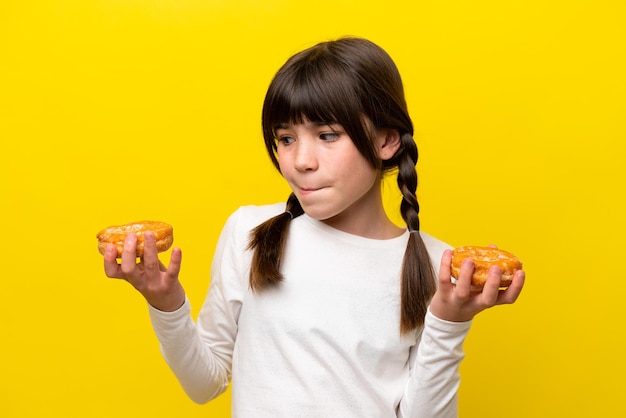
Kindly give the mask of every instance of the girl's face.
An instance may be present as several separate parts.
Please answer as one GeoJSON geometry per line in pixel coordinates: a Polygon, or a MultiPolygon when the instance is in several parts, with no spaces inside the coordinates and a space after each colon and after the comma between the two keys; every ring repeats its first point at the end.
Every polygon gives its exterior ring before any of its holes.
{"type": "MultiPolygon", "coordinates": [[[[381,172],[373,167],[358,150],[341,125],[316,123],[305,120],[303,124],[287,124],[279,126],[275,132],[277,140],[277,154],[280,170],[306,213],[313,218],[324,222],[343,231],[365,236],[376,235],[375,229],[387,220],[383,207],[380,186],[381,172]]],[[[382,133],[377,137],[377,141],[384,145],[386,135],[382,133]]]]}

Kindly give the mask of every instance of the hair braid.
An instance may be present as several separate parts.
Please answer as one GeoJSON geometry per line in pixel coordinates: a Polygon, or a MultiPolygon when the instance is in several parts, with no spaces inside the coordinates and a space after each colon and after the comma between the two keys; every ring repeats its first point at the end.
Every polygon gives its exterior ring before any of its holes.
{"type": "Polygon", "coordinates": [[[260,290],[279,283],[284,279],[280,271],[280,265],[282,258],[286,241],[287,231],[292,219],[303,214],[304,212],[299,202],[293,193],[289,197],[286,206],[286,211],[264,222],[253,229],[250,234],[248,248],[254,251],[251,264],[250,279],[250,286],[253,291],[260,290]]]}
{"type": "Polygon", "coordinates": [[[419,231],[419,204],[416,197],[416,192],[418,179],[415,167],[418,159],[418,151],[414,140],[410,133],[406,133],[401,136],[401,150],[398,160],[398,170],[397,183],[403,197],[400,207],[401,215],[408,227],[409,231],[419,231]]]}
{"type": "Polygon", "coordinates": [[[406,133],[401,136],[401,150],[398,156],[398,173],[397,182],[403,196],[400,208],[402,216],[410,233],[403,263],[401,281],[401,332],[404,333],[423,324],[428,304],[436,289],[435,274],[425,245],[419,233],[420,228],[419,215],[419,206],[416,195],[417,183],[417,175],[415,167],[418,159],[418,150],[411,133],[406,133]]]}

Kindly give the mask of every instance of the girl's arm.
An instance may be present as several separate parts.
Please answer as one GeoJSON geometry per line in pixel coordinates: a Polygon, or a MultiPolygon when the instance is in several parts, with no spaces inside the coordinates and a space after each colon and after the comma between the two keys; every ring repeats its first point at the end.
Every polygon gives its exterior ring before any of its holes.
{"type": "Polygon", "coordinates": [[[245,242],[242,238],[247,237],[247,233],[238,233],[240,226],[236,215],[230,217],[223,229],[217,245],[212,264],[210,288],[195,325],[190,315],[191,308],[188,301],[176,312],[161,312],[151,306],[150,314],[155,331],[161,344],[161,349],[164,357],[188,396],[197,403],[205,403],[218,396],[226,390],[231,380],[232,357],[237,330],[237,325],[245,284],[244,279],[248,277],[244,272],[245,242]]]}
{"type": "MultiPolygon", "coordinates": [[[[203,325],[196,326],[190,315],[191,308],[181,284],[178,279],[182,258],[181,249],[173,248],[168,268],[159,262],[153,234],[147,232],[145,236],[145,249],[143,258],[138,264],[135,255],[136,237],[131,233],[126,240],[120,265],[116,260],[116,250],[112,244],[105,253],[104,260],[105,273],[108,277],[125,279],[143,295],[148,303],[150,316],[156,334],[160,342],[163,355],[185,391],[192,400],[199,403],[204,403],[224,392],[230,383],[231,360],[236,330],[236,322],[238,314],[237,302],[225,300],[238,292],[239,276],[232,280],[222,279],[222,270],[228,270],[232,275],[235,269],[231,268],[224,269],[225,262],[214,261],[212,275],[211,290],[202,312],[210,310],[209,315],[201,312],[200,319],[205,318],[203,325]]],[[[225,239],[232,231],[227,222],[217,247],[214,260],[233,260],[233,250],[232,239],[225,239]]]]}
{"type": "Polygon", "coordinates": [[[473,265],[471,259],[465,260],[456,284],[452,283],[450,275],[451,251],[447,249],[443,254],[439,272],[439,286],[432,300],[425,320],[424,329],[416,350],[415,358],[411,362],[412,366],[411,375],[404,398],[400,406],[398,416],[405,418],[456,418],[458,414],[457,392],[460,382],[459,367],[464,355],[462,346],[471,325],[471,321],[476,314],[495,305],[512,303],[516,301],[523,287],[525,275],[523,271],[517,271],[511,285],[505,290],[500,290],[499,286],[502,273],[497,267],[490,270],[486,285],[481,292],[471,291],[471,276],[473,272],[473,265]]]}
{"type": "Polygon", "coordinates": [[[212,350],[210,344],[202,340],[199,330],[191,317],[191,307],[187,299],[181,308],[173,312],[162,312],[150,306],[149,311],[154,330],[159,340],[162,353],[168,365],[175,375],[187,395],[196,403],[205,403],[218,396],[226,390],[230,381],[230,358],[228,354],[219,353],[212,350]]]}
{"type": "Polygon", "coordinates": [[[411,365],[410,378],[398,412],[398,417],[405,418],[456,418],[458,414],[457,393],[460,383],[459,366],[464,356],[462,345],[470,329],[471,321],[457,323],[442,320],[434,316],[429,310],[425,318],[424,328],[417,346],[411,353],[411,365]]]}

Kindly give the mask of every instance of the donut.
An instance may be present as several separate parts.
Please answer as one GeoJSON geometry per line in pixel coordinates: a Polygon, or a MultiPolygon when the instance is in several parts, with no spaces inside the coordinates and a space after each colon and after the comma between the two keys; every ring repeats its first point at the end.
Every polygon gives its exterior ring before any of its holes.
{"type": "Polygon", "coordinates": [[[127,235],[132,232],[137,235],[137,243],[136,252],[138,257],[143,256],[144,248],[144,238],[143,236],[146,231],[151,231],[155,234],[157,252],[162,252],[168,250],[171,246],[173,242],[173,227],[167,223],[156,221],[138,221],[120,225],[110,226],[102,230],[96,234],[98,241],[98,249],[101,254],[105,253],[106,248],[109,243],[115,244],[117,251],[117,258],[120,258],[123,250],[125,240],[127,235]]]}
{"type": "Polygon", "coordinates": [[[474,272],[471,279],[471,285],[475,288],[482,288],[486,282],[489,269],[492,265],[497,265],[501,268],[502,274],[500,287],[505,288],[511,284],[515,272],[522,269],[522,262],[515,256],[509,252],[493,247],[471,246],[464,246],[456,248],[452,251],[451,272],[452,277],[458,279],[463,259],[470,258],[474,260],[474,272]]]}

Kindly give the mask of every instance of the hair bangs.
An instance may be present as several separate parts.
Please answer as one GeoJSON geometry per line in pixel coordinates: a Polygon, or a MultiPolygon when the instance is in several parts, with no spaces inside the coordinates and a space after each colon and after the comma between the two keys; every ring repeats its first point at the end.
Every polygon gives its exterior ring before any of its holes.
{"type": "Polygon", "coordinates": [[[275,83],[275,94],[269,108],[269,121],[274,129],[278,124],[289,123],[303,123],[303,121],[346,124],[350,120],[359,115],[360,111],[354,112],[350,109],[360,109],[360,104],[352,89],[345,87],[350,83],[335,70],[322,63],[313,64],[309,62],[287,73],[275,83]]]}

